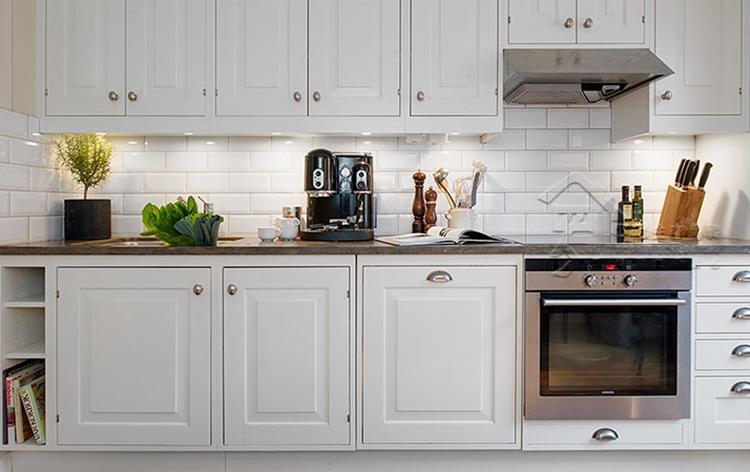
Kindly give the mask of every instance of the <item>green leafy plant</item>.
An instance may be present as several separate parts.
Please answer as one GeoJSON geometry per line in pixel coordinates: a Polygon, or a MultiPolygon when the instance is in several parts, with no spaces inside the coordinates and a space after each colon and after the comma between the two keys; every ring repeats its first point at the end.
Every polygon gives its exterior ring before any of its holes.
{"type": "Polygon", "coordinates": [[[101,136],[93,134],[86,134],[82,135],[65,135],[55,143],[58,155],[64,167],[70,171],[75,181],[84,188],[84,199],[87,199],[89,190],[106,180],[110,172],[110,161],[112,153],[112,146],[101,136]]]}
{"type": "Polygon", "coordinates": [[[179,200],[173,203],[169,203],[161,207],[149,203],[142,209],[142,220],[146,230],[141,236],[154,236],[168,246],[204,246],[217,245],[220,224],[224,221],[222,216],[211,214],[199,213],[197,203],[191,195],[187,200],[179,200]]]}

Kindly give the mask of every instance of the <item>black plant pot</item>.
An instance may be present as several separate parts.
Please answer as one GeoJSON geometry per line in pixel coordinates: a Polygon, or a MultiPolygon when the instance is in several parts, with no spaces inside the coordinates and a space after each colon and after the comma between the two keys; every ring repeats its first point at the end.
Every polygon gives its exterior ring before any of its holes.
{"type": "Polygon", "coordinates": [[[76,199],[74,200],[64,200],[64,236],[66,240],[98,240],[111,238],[111,201],[100,199],[88,199],[84,200],[76,199]]]}

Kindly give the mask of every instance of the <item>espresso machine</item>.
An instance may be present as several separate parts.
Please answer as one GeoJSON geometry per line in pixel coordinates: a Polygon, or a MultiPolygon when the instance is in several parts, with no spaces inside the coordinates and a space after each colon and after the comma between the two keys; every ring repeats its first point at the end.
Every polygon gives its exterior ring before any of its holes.
{"type": "Polygon", "coordinates": [[[325,149],[314,149],[305,156],[305,189],[307,196],[307,227],[301,231],[301,239],[309,241],[365,241],[373,239],[376,222],[375,197],[372,191],[373,182],[372,155],[368,153],[334,153],[325,149]]]}

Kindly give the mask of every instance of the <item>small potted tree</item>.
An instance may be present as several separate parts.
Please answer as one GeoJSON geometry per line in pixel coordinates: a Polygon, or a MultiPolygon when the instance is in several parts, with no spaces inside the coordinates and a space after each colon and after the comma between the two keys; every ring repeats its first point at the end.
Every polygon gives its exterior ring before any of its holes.
{"type": "Polygon", "coordinates": [[[112,147],[103,137],[92,134],[84,135],[66,135],[55,143],[58,155],[64,168],[68,169],[72,175],[74,181],[83,188],[83,199],[65,199],[64,204],[64,235],[66,240],[95,240],[111,238],[111,201],[106,199],[88,199],[89,191],[107,179],[110,172],[110,162],[112,151],[112,147]]]}

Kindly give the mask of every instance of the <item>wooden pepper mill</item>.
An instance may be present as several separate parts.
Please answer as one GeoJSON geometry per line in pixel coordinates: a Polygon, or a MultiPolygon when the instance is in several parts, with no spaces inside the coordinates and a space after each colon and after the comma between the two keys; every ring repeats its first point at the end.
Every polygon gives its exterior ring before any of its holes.
{"type": "Polygon", "coordinates": [[[432,187],[428,187],[430,188],[425,192],[425,196],[426,212],[424,217],[425,227],[425,231],[436,225],[437,221],[437,217],[436,206],[437,202],[438,194],[432,187]]]}
{"type": "Polygon", "coordinates": [[[423,186],[427,176],[419,170],[412,175],[415,185],[415,193],[412,206],[412,211],[414,218],[412,225],[412,233],[425,233],[425,223],[424,219],[425,213],[425,203],[423,195],[423,186]]]}

